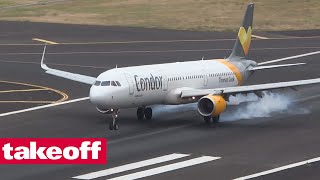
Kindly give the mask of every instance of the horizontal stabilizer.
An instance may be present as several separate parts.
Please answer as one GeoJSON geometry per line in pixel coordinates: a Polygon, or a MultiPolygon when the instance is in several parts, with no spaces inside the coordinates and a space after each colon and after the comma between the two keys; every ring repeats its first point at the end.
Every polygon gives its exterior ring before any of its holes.
{"type": "Polygon", "coordinates": [[[307,63],[296,63],[294,64],[285,64],[277,65],[261,66],[254,67],[248,70],[252,71],[259,70],[270,69],[282,67],[296,66],[300,65],[304,65],[307,63]]]}
{"type": "Polygon", "coordinates": [[[313,55],[320,54],[320,51],[314,51],[316,52],[312,52],[298,55],[286,57],[284,58],[277,59],[264,62],[258,63],[258,65],[263,65],[273,63],[284,61],[285,61],[298,58],[309,56],[313,55]]]}

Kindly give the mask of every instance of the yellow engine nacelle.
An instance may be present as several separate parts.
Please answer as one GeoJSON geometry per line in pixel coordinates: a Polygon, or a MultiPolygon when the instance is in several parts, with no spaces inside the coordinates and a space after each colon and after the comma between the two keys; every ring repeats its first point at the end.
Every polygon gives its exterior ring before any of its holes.
{"type": "Polygon", "coordinates": [[[198,110],[201,115],[206,116],[217,116],[221,114],[221,113],[225,111],[226,107],[227,104],[225,99],[221,96],[213,95],[209,95],[202,97],[198,102],[198,110]]]}

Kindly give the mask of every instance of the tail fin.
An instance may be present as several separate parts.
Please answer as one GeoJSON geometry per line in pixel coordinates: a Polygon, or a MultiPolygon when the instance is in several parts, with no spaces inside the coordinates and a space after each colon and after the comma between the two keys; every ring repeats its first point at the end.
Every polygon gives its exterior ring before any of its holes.
{"type": "Polygon", "coordinates": [[[253,18],[254,4],[249,4],[247,7],[247,9],[243,20],[242,25],[239,30],[236,42],[234,46],[233,50],[231,54],[228,58],[229,60],[233,60],[235,61],[243,59],[243,58],[248,59],[248,55],[251,42],[251,38],[252,28],[253,18]]]}

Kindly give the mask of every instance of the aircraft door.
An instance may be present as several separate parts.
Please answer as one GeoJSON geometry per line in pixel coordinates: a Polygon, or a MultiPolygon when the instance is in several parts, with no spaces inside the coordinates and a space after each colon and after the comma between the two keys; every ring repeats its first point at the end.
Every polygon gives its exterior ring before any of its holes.
{"type": "Polygon", "coordinates": [[[163,83],[162,81],[163,85],[163,90],[166,91],[168,90],[168,80],[166,76],[163,76],[163,83]]]}
{"type": "Polygon", "coordinates": [[[204,86],[207,86],[208,82],[208,78],[207,74],[204,74],[204,86]]]}
{"type": "Polygon", "coordinates": [[[126,73],[125,72],[125,76],[129,86],[129,94],[132,95],[134,94],[134,83],[132,78],[130,78],[130,75],[126,73]]]}

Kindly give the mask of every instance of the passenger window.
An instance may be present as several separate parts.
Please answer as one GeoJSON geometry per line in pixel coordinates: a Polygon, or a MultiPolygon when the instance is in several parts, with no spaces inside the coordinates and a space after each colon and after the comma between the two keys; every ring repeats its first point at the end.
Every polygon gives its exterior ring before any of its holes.
{"type": "Polygon", "coordinates": [[[101,86],[110,86],[110,81],[103,81],[101,84],[101,86]]]}
{"type": "Polygon", "coordinates": [[[100,86],[101,82],[102,81],[97,81],[93,84],[96,86],[100,86]]]}

